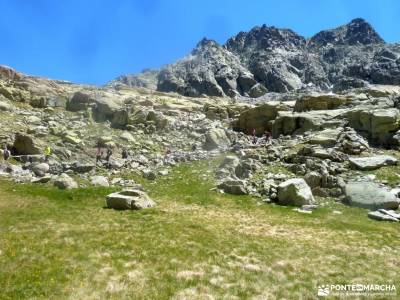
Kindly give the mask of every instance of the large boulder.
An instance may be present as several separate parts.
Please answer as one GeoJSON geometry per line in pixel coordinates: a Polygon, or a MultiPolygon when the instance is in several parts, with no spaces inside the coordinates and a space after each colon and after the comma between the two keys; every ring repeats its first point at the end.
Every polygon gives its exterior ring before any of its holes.
{"type": "Polygon", "coordinates": [[[358,170],[373,170],[378,169],[384,166],[392,165],[396,165],[397,163],[397,159],[393,157],[385,155],[377,155],[379,156],[363,157],[350,157],[349,159],[350,165],[354,168],[358,170]]]}
{"type": "Polygon", "coordinates": [[[282,182],[278,187],[278,200],[279,204],[284,205],[300,206],[314,204],[315,201],[310,188],[307,184],[305,180],[301,178],[295,178],[282,182]]]}
{"type": "Polygon", "coordinates": [[[308,131],[317,131],[322,130],[328,128],[336,128],[344,123],[344,121],[337,117],[343,114],[343,110],[324,110],[305,112],[288,112],[280,111],[272,126],[272,133],[274,137],[278,137],[282,134],[283,135],[302,134],[308,131]]]}
{"type": "Polygon", "coordinates": [[[263,134],[265,130],[270,129],[269,122],[273,120],[277,117],[279,111],[285,111],[289,110],[288,105],[280,102],[275,102],[271,101],[262,105],[249,109],[240,114],[236,127],[239,130],[248,134],[251,134],[254,129],[256,129],[257,134],[263,134]]]}
{"type": "Polygon", "coordinates": [[[76,92],[67,103],[66,108],[67,110],[75,112],[85,110],[92,106],[96,102],[95,98],[90,95],[86,93],[80,92],[76,92]]]}
{"type": "Polygon", "coordinates": [[[314,110],[328,110],[335,109],[343,105],[347,104],[350,100],[350,98],[342,95],[330,94],[312,94],[308,95],[305,95],[300,98],[296,102],[294,109],[295,111],[300,112],[314,110]]]}
{"type": "Polygon", "coordinates": [[[113,120],[115,114],[119,112],[123,109],[122,104],[117,98],[115,98],[107,96],[103,96],[96,99],[95,107],[93,111],[95,119],[98,121],[113,120]]]}
{"type": "Polygon", "coordinates": [[[146,193],[140,190],[134,189],[127,189],[120,192],[109,194],[106,198],[106,204],[108,208],[119,210],[137,210],[154,207],[156,204],[146,193]]]}
{"type": "Polygon", "coordinates": [[[37,176],[41,177],[45,176],[45,174],[49,172],[50,168],[48,164],[46,163],[41,163],[33,165],[32,170],[33,173],[37,176]]]}
{"type": "Polygon", "coordinates": [[[0,111],[11,111],[13,110],[13,106],[10,104],[9,103],[5,97],[0,94],[0,111]]]}
{"type": "Polygon", "coordinates": [[[396,197],[394,193],[392,193],[387,189],[373,182],[349,182],[345,187],[346,203],[352,206],[364,208],[372,210],[381,209],[397,209],[399,206],[399,201],[396,197]]]}
{"type": "Polygon", "coordinates": [[[40,148],[35,141],[33,136],[27,134],[21,133],[17,133],[14,142],[13,147],[16,153],[22,155],[36,155],[41,153],[41,149],[40,148]]]}
{"type": "Polygon", "coordinates": [[[215,128],[210,130],[206,133],[205,138],[204,149],[208,150],[212,150],[220,148],[225,148],[229,146],[231,142],[227,135],[226,134],[225,130],[221,128],[215,128]]]}
{"type": "Polygon", "coordinates": [[[349,125],[358,131],[363,132],[372,140],[376,142],[383,143],[388,143],[392,137],[400,127],[400,114],[398,109],[394,108],[388,108],[384,109],[358,109],[352,110],[347,113],[347,117],[349,122],[349,125]]]}

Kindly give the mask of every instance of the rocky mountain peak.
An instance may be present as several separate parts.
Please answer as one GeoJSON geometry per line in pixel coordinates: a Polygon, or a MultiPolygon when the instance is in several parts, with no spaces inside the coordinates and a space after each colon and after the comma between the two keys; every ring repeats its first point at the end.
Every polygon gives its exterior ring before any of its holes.
{"type": "Polygon", "coordinates": [[[339,91],[364,86],[370,83],[395,85],[400,84],[400,46],[386,43],[368,22],[361,18],[357,18],[344,25],[319,32],[308,40],[289,29],[283,29],[265,25],[255,27],[247,32],[241,32],[229,39],[223,46],[214,41],[204,37],[190,54],[173,64],[165,66],[158,74],[153,73],[150,76],[143,74],[128,80],[123,77],[116,81],[131,86],[149,86],[143,79],[155,86],[159,91],[179,93],[188,96],[196,97],[200,96],[259,97],[268,92],[284,93],[290,91],[306,90],[321,91],[339,91]]]}
{"type": "Polygon", "coordinates": [[[345,25],[338,27],[334,29],[326,30],[320,32],[313,36],[309,41],[309,45],[319,47],[325,46],[329,44],[336,45],[359,45],[380,44],[385,42],[368,22],[361,18],[356,18],[349,23],[345,25]]]}
{"type": "Polygon", "coordinates": [[[210,52],[212,53],[218,51],[223,51],[222,46],[218,44],[215,40],[204,38],[196,45],[196,47],[192,50],[191,55],[194,56],[202,55],[205,53],[210,52]]]}
{"type": "Polygon", "coordinates": [[[295,47],[300,47],[305,45],[305,39],[301,36],[297,34],[293,31],[289,29],[280,29],[273,26],[268,26],[264,24],[260,27],[258,26],[254,28],[248,32],[241,32],[237,35],[231,38],[227,41],[225,45],[228,50],[236,53],[241,52],[258,49],[274,49],[280,47],[287,49],[295,47]]]}

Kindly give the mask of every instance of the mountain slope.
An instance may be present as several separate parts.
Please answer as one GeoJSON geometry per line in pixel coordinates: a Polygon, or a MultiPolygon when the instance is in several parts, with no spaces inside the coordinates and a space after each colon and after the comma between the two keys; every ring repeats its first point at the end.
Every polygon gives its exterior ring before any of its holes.
{"type": "MultiPolygon", "coordinates": [[[[308,40],[289,29],[281,29],[266,26],[256,27],[247,32],[241,32],[227,41],[225,45],[220,45],[214,41],[203,39],[188,56],[161,69],[156,75],[157,91],[175,92],[188,96],[198,96],[202,95],[235,97],[239,95],[254,97],[258,97],[267,92],[285,92],[294,90],[307,89],[327,91],[345,89],[364,86],[369,83],[396,85],[400,84],[400,46],[396,44],[387,44],[367,21],[357,18],[347,24],[334,29],[321,31],[308,40]]],[[[140,80],[127,80],[126,76],[112,82],[133,86],[144,86],[140,80]]],[[[136,79],[143,74],[127,76],[136,79]]]]}

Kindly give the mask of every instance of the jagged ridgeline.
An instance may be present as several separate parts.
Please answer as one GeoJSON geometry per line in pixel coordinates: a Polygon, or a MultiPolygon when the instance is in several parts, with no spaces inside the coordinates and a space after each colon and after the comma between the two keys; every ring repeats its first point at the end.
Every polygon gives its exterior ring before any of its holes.
{"type": "Polygon", "coordinates": [[[368,22],[358,17],[347,24],[334,29],[321,31],[309,39],[301,36],[289,29],[281,29],[266,26],[256,27],[248,32],[241,32],[227,41],[223,46],[212,40],[203,39],[189,55],[173,64],[163,67],[160,71],[148,70],[136,75],[123,75],[108,84],[112,85],[123,85],[145,87],[165,92],[175,92],[187,96],[226,96],[231,97],[244,96],[256,98],[268,92],[286,92],[304,89],[320,91],[341,91],[346,89],[364,87],[367,83],[395,85],[400,84],[400,45],[386,43],[368,22]]]}

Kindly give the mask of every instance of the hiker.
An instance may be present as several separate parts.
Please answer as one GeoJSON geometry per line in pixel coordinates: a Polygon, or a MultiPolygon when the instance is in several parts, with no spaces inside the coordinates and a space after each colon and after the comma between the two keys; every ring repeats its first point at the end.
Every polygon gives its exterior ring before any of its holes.
{"type": "Polygon", "coordinates": [[[111,149],[111,147],[108,147],[106,155],[107,165],[108,163],[108,167],[109,169],[111,165],[110,164],[110,160],[113,153],[111,149]]]}
{"type": "Polygon", "coordinates": [[[96,157],[96,166],[100,161],[101,163],[101,161],[103,154],[103,149],[100,147],[97,148],[96,157]]]}
{"type": "Polygon", "coordinates": [[[44,151],[45,161],[48,162],[50,157],[52,153],[52,150],[50,146],[46,146],[45,150],[44,151]]]}
{"type": "Polygon", "coordinates": [[[192,152],[196,151],[197,147],[196,144],[193,144],[192,147],[192,152]]]}
{"type": "Polygon", "coordinates": [[[269,145],[271,141],[272,136],[270,132],[269,131],[265,131],[264,135],[265,137],[266,145],[269,145]]]}
{"type": "Polygon", "coordinates": [[[124,150],[123,148],[122,152],[121,156],[122,154],[122,159],[128,159],[128,157],[129,155],[127,150],[125,148],[124,150]]]}
{"type": "Polygon", "coordinates": [[[258,143],[257,142],[256,129],[253,129],[252,133],[253,139],[253,143],[254,145],[258,143]]]}
{"type": "Polygon", "coordinates": [[[7,145],[5,145],[3,151],[3,157],[4,161],[6,161],[10,158],[11,154],[12,153],[8,150],[7,145]]]}

